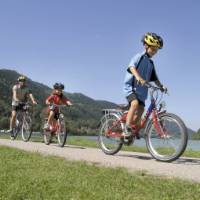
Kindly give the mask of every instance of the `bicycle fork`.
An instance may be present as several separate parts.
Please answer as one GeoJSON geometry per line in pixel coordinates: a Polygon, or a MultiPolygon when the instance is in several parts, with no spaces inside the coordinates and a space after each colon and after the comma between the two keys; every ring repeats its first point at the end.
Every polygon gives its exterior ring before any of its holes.
{"type": "Polygon", "coordinates": [[[152,116],[153,118],[153,122],[156,130],[158,134],[161,138],[168,138],[169,136],[169,135],[166,131],[165,133],[164,127],[162,123],[158,117],[158,114],[156,109],[153,109],[152,116]]]}

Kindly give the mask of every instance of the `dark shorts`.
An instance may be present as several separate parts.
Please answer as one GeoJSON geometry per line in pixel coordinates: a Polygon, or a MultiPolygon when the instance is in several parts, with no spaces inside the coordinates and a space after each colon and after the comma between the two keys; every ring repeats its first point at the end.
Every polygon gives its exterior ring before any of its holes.
{"type": "Polygon", "coordinates": [[[59,114],[58,109],[52,108],[48,108],[48,115],[52,110],[54,113],[54,119],[57,120],[59,119],[59,114]]]}
{"type": "Polygon", "coordinates": [[[133,100],[136,100],[140,103],[138,104],[142,106],[145,107],[145,103],[142,101],[138,99],[137,94],[134,93],[130,94],[130,95],[126,97],[129,104],[130,105],[133,100]]]}
{"type": "Polygon", "coordinates": [[[21,104],[17,106],[13,106],[12,104],[12,111],[16,111],[16,112],[20,110],[23,110],[24,104],[21,104]]]}
{"type": "Polygon", "coordinates": [[[60,119],[59,118],[59,113],[55,113],[54,118],[56,120],[60,119]]]}

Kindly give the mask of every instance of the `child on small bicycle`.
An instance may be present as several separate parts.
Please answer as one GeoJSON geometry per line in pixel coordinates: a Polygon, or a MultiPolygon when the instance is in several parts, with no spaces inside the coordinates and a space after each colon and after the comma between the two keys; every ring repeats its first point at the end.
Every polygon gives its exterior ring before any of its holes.
{"type": "MultiPolygon", "coordinates": [[[[148,93],[148,89],[145,85],[146,82],[154,81],[157,86],[160,87],[163,93],[166,89],[160,82],[156,73],[155,69],[154,64],[151,58],[157,53],[159,49],[162,49],[163,45],[163,39],[155,33],[147,33],[143,36],[142,40],[145,50],[143,53],[137,54],[133,57],[129,65],[126,73],[125,80],[124,91],[128,102],[130,107],[127,115],[126,124],[125,130],[123,134],[126,139],[131,135],[133,131],[131,125],[132,124],[137,125],[139,122],[144,111],[145,103],[148,93]]],[[[137,133],[136,137],[139,139],[139,135],[137,133]]]]}
{"type": "Polygon", "coordinates": [[[61,83],[55,83],[53,87],[54,89],[51,95],[46,99],[46,103],[49,107],[48,108],[48,114],[49,114],[47,123],[44,125],[44,129],[51,129],[51,125],[54,121],[54,119],[58,119],[58,109],[57,105],[72,105],[71,101],[66,97],[63,95],[64,85],[61,83]]]}

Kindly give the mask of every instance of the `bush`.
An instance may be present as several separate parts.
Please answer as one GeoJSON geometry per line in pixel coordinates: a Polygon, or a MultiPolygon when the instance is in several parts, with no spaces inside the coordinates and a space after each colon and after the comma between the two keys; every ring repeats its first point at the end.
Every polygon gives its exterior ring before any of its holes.
{"type": "Polygon", "coordinates": [[[4,117],[0,119],[0,129],[8,129],[9,127],[9,118],[4,117]]]}

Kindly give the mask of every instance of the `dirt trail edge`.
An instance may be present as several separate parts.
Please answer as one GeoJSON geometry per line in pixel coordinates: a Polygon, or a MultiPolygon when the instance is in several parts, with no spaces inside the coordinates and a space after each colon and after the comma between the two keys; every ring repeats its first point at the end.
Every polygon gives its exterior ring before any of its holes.
{"type": "Polygon", "coordinates": [[[17,141],[13,141],[5,139],[0,139],[0,145],[2,145],[20,149],[31,152],[37,152],[44,155],[50,155],[62,157],[68,160],[77,161],[84,161],[89,163],[93,163],[100,166],[111,167],[113,168],[118,167],[122,167],[127,169],[130,171],[145,171],[146,173],[154,175],[180,178],[186,180],[198,182],[200,183],[200,159],[194,158],[188,158],[182,157],[175,161],[171,163],[167,163],[159,162],[154,159],[148,154],[141,153],[135,152],[128,152],[122,151],[117,154],[113,156],[106,155],[99,149],[84,147],[75,146],[67,145],[65,147],[61,148],[54,144],[48,146],[43,143],[29,142],[17,141]]]}

